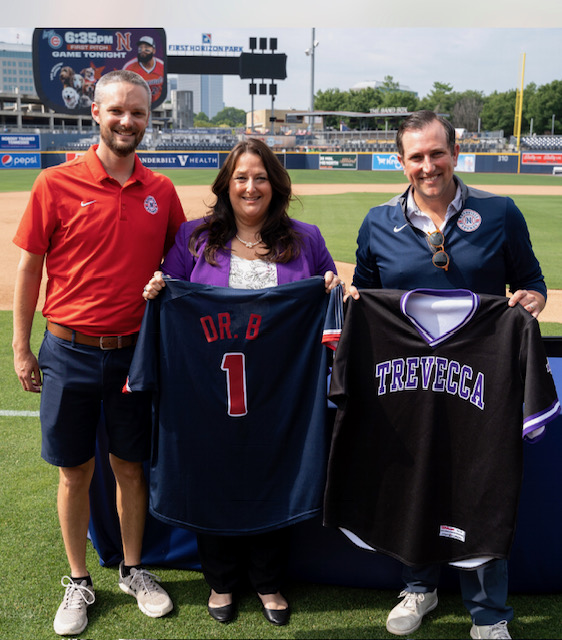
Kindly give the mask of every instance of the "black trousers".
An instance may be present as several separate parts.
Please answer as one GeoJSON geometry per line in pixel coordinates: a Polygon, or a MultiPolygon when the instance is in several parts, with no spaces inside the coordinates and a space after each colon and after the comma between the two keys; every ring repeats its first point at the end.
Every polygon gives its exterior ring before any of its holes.
{"type": "Polygon", "coordinates": [[[217,593],[232,593],[247,577],[254,591],[263,595],[277,593],[281,588],[287,566],[289,542],[289,528],[285,527],[274,531],[256,535],[240,536],[224,536],[205,534],[197,534],[198,550],[204,576],[210,587],[217,593]]]}

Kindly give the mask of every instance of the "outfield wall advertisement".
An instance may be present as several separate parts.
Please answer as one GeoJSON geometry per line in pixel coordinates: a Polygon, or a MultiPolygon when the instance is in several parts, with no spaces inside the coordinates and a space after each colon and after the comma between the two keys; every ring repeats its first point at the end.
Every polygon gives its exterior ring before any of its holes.
{"type": "Polygon", "coordinates": [[[457,162],[456,171],[460,172],[471,173],[475,173],[476,161],[476,156],[473,154],[464,154],[460,153],[457,162]]]}
{"type": "Polygon", "coordinates": [[[392,171],[403,170],[398,159],[398,154],[394,153],[374,153],[372,160],[372,170],[377,171],[392,171]]]}
{"type": "Polygon", "coordinates": [[[42,169],[42,158],[40,153],[32,151],[39,151],[41,147],[41,142],[40,135],[36,134],[0,134],[0,169],[42,169]]]}
{"type": "Polygon", "coordinates": [[[540,153],[532,152],[534,153],[524,152],[521,159],[522,164],[527,165],[540,165],[542,166],[547,165],[551,166],[556,165],[562,165],[562,153],[540,153]]]}
{"type": "MultiPolygon", "coordinates": [[[[219,153],[215,152],[197,153],[151,152],[139,151],[138,155],[142,163],[149,168],[156,171],[163,169],[219,169],[228,154],[225,152],[219,153]]],[[[73,160],[85,152],[56,152],[42,155],[42,164],[35,167],[24,167],[20,166],[17,168],[45,168],[57,165],[63,162],[73,160]]]]}
{"type": "Polygon", "coordinates": [[[138,154],[144,165],[152,169],[165,168],[219,168],[219,153],[153,153],[140,151],[138,154]]]}
{"type": "Polygon", "coordinates": [[[357,170],[357,154],[337,154],[339,153],[329,154],[321,153],[319,156],[319,169],[334,169],[353,170],[357,170]]]}
{"type": "Polygon", "coordinates": [[[37,153],[23,153],[19,152],[17,153],[2,153],[1,155],[0,168],[5,169],[42,169],[41,154],[37,153]]]}
{"type": "MultiPolygon", "coordinates": [[[[372,157],[372,170],[377,171],[402,171],[402,167],[399,161],[397,153],[374,153],[372,157]]],[[[460,172],[475,172],[476,161],[474,154],[459,154],[456,170],[460,172]]]]}
{"type": "Polygon", "coordinates": [[[13,150],[25,150],[30,151],[37,150],[37,151],[41,149],[41,138],[39,134],[0,134],[0,151],[13,150]]]}
{"type": "MultiPolygon", "coordinates": [[[[308,153],[286,151],[275,155],[287,170],[325,170],[402,171],[396,154],[386,153],[333,154],[316,152],[308,153]]],[[[228,151],[210,152],[169,152],[139,151],[138,155],[144,164],[151,169],[193,169],[202,168],[217,169],[221,167],[228,155],[228,151]]],[[[456,171],[460,173],[518,173],[519,155],[515,153],[505,154],[491,154],[478,153],[459,155],[456,171]]],[[[26,153],[22,151],[3,151],[0,148],[1,168],[25,168],[40,169],[55,165],[73,158],[81,152],[48,152],[26,153]]],[[[521,165],[521,173],[551,173],[562,164],[562,154],[545,153],[541,154],[534,153],[534,163],[528,157],[521,165]],[[536,161],[538,155],[542,156],[540,161],[536,161]]]]}

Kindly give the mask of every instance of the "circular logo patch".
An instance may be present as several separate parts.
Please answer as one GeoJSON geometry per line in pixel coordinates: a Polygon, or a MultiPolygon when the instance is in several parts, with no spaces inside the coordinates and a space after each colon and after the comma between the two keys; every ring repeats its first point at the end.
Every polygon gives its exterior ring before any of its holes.
{"type": "Polygon", "coordinates": [[[49,46],[53,49],[58,49],[62,46],[63,42],[62,37],[58,34],[54,32],[48,32],[50,33],[45,33],[43,37],[48,37],[48,42],[49,46]]]}
{"type": "Polygon", "coordinates": [[[158,211],[158,206],[156,201],[154,197],[152,196],[147,196],[144,202],[144,206],[146,211],[150,213],[151,215],[155,215],[158,211]]]}
{"type": "Polygon", "coordinates": [[[460,229],[466,232],[472,232],[478,229],[481,224],[482,220],[480,214],[473,210],[467,209],[462,212],[459,218],[457,224],[460,229]]]}

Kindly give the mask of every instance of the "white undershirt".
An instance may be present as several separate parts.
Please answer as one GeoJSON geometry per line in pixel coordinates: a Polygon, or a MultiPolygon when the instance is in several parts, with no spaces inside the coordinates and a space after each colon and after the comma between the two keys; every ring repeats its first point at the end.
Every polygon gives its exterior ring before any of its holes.
{"type": "MultiPolygon", "coordinates": [[[[414,227],[418,228],[426,233],[430,233],[436,230],[435,224],[427,214],[420,210],[415,201],[413,193],[413,189],[410,189],[407,197],[406,212],[406,216],[414,227]]],[[[446,215],[444,221],[439,230],[443,232],[447,223],[450,218],[461,210],[462,206],[462,201],[460,185],[457,185],[456,193],[454,198],[448,206],[446,215]]]]}
{"type": "Polygon", "coordinates": [[[229,287],[236,289],[259,289],[277,286],[278,281],[276,264],[259,259],[250,260],[231,254],[229,277],[229,287]]]}

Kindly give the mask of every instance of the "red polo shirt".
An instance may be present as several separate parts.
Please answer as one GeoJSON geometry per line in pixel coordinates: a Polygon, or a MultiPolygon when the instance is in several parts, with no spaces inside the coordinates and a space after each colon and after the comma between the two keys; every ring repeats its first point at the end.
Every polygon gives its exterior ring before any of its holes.
{"type": "Polygon", "coordinates": [[[126,335],[139,330],[145,306],[141,290],[159,266],[162,257],[173,243],[176,232],[185,218],[182,207],[172,182],[166,177],[148,170],[136,156],[133,174],[123,186],[107,174],[96,154],[97,145],[93,145],[84,156],[41,172],[33,186],[30,199],[14,238],[15,244],[26,251],[40,255],[46,254],[47,288],[43,315],[50,320],[89,335],[126,335]]]}

